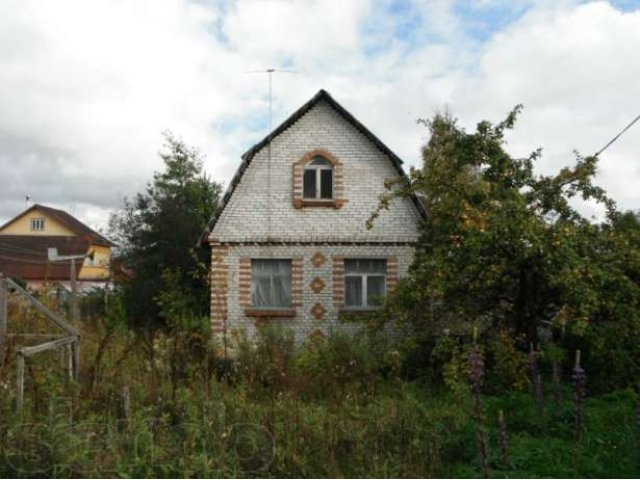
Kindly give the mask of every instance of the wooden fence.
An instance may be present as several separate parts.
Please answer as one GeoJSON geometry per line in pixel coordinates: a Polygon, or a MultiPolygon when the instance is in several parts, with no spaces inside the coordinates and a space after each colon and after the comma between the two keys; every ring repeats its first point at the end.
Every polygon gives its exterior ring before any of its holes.
{"type": "Polygon", "coordinates": [[[78,331],[70,324],[45,306],[19,285],[9,278],[0,275],[0,359],[4,361],[6,343],[7,339],[8,307],[9,291],[15,292],[28,301],[30,305],[63,330],[66,334],[61,337],[35,346],[23,347],[16,351],[16,404],[18,411],[22,408],[24,397],[25,371],[25,359],[36,354],[54,349],[65,348],[70,348],[70,375],[74,380],[78,381],[79,357],[79,344],[80,336],[78,331]]]}

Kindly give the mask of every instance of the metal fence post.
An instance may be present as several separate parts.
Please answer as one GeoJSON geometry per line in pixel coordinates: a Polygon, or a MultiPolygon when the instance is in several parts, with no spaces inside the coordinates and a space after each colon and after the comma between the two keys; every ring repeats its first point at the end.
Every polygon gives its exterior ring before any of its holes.
{"type": "Polygon", "coordinates": [[[25,357],[20,350],[17,354],[16,379],[16,406],[18,411],[21,411],[23,404],[24,393],[25,361],[25,357]]]}
{"type": "Polygon", "coordinates": [[[76,337],[75,341],[71,344],[72,376],[74,381],[79,381],[79,337],[76,337]]]}
{"type": "Polygon", "coordinates": [[[5,358],[5,350],[7,330],[8,293],[8,283],[5,277],[0,272],[0,364],[4,364],[5,358]]]}

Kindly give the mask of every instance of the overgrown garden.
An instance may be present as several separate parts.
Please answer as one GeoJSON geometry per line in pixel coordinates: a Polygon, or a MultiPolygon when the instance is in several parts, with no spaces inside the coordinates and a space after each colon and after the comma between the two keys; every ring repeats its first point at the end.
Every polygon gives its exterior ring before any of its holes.
{"type": "MultiPolygon", "coordinates": [[[[580,156],[556,175],[541,176],[533,170],[541,151],[519,160],[504,151],[504,135],[515,124],[518,108],[501,124],[481,123],[469,134],[444,114],[424,123],[431,135],[423,150],[423,167],[412,171],[407,182],[391,183],[371,221],[395,198],[411,193],[420,196],[428,213],[411,273],[388,298],[385,308],[370,317],[346,320],[363,323],[361,335],[313,336],[297,347],[287,329],[265,327],[254,341],[236,332],[230,357],[209,334],[206,292],[207,256],[194,245],[215,206],[220,187],[202,175],[199,155],[170,136],[164,158],[167,171],[156,174],[149,187],[114,216],[112,228],[123,248],[122,259],[137,274],[98,302],[81,321],[82,355],[80,382],[67,379],[64,359],[54,352],[29,360],[25,408],[16,414],[12,393],[12,343],[1,365],[0,475],[4,477],[90,477],[94,476],[181,477],[248,476],[277,477],[638,477],[640,464],[640,222],[634,213],[621,213],[594,180],[599,158],[580,156]],[[601,205],[606,215],[598,220],[585,218],[576,206],[579,197],[601,205]]],[[[9,304],[18,331],[33,330],[39,316],[17,304],[9,304]]],[[[43,298],[55,310],[64,306],[43,298]]]]}

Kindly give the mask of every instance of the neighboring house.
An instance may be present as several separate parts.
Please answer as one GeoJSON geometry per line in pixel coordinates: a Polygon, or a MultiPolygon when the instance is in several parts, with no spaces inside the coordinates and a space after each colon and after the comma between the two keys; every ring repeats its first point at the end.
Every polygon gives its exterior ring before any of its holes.
{"type": "Polygon", "coordinates": [[[225,337],[238,328],[253,336],[256,327],[268,323],[292,328],[298,342],[318,331],[325,333],[342,328],[353,328],[353,323],[340,322],[340,317],[370,311],[379,307],[384,297],[406,273],[412,261],[420,222],[424,215],[423,207],[415,197],[393,201],[379,216],[370,230],[366,229],[366,221],[378,206],[379,196],[386,192],[384,181],[404,175],[399,158],[323,89],[263,140],[243,154],[241,164],[201,240],[211,245],[211,321],[213,331],[225,337]]]}
{"type": "Polygon", "coordinates": [[[116,245],[66,212],[41,205],[35,204],[0,227],[0,273],[7,276],[23,279],[30,289],[39,290],[46,284],[57,284],[70,289],[70,261],[49,262],[47,252],[49,248],[56,248],[59,256],[72,255],[92,255],[82,260],[76,261],[76,267],[79,290],[105,286],[111,279],[110,259],[111,249],[116,245]]]}

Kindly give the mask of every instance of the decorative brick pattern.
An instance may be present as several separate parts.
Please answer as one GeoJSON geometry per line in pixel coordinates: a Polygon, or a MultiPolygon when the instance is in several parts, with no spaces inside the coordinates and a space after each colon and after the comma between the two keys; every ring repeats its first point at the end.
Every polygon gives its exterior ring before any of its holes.
{"type": "Polygon", "coordinates": [[[246,308],[251,306],[251,274],[252,270],[251,263],[251,258],[243,257],[239,260],[238,283],[238,303],[241,307],[246,308]]]}
{"type": "Polygon", "coordinates": [[[227,262],[227,258],[229,251],[228,246],[213,242],[211,246],[211,328],[213,333],[223,333],[225,332],[228,315],[229,269],[227,262]]]}
{"type": "Polygon", "coordinates": [[[388,258],[387,287],[389,292],[407,272],[414,255],[414,244],[418,238],[420,216],[410,199],[394,201],[376,220],[372,229],[367,229],[364,224],[378,204],[379,195],[385,193],[384,179],[397,178],[398,172],[386,154],[327,102],[320,102],[309,110],[286,130],[271,139],[270,148],[257,151],[244,171],[237,186],[209,235],[212,246],[212,328],[223,332],[231,346],[236,331],[244,330],[249,337],[255,335],[258,325],[275,324],[292,330],[298,343],[305,341],[309,335],[318,336],[334,331],[355,332],[362,328],[359,322],[347,323],[340,321],[340,309],[345,305],[344,258],[388,258]],[[264,318],[251,315],[251,258],[292,259],[292,308],[264,318]],[[303,198],[302,182],[305,163],[319,153],[334,164],[334,198],[329,202],[316,202],[313,206],[324,206],[329,208],[307,208],[303,198]],[[324,289],[313,289],[316,278],[324,282],[324,289]],[[319,309],[317,304],[325,310],[320,317],[319,309]]]}
{"type": "Polygon", "coordinates": [[[303,296],[303,257],[297,257],[292,259],[292,305],[294,308],[302,306],[303,296]]]}
{"type": "Polygon", "coordinates": [[[400,279],[406,274],[414,254],[414,248],[409,245],[271,245],[249,244],[251,245],[229,245],[226,259],[229,269],[228,315],[226,333],[228,342],[233,342],[233,332],[243,329],[250,337],[256,334],[257,325],[277,325],[293,331],[297,343],[303,343],[313,331],[318,329],[327,334],[332,331],[355,332],[362,328],[359,322],[345,322],[340,320],[340,311],[344,303],[344,258],[388,258],[390,278],[394,276],[394,261],[397,266],[397,275],[400,279]],[[291,309],[265,312],[239,305],[241,295],[250,304],[250,258],[292,259],[293,302],[295,306],[291,309]],[[321,247],[327,259],[322,267],[314,269],[310,260],[321,247]],[[317,277],[325,283],[325,288],[319,293],[314,292],[310,285],[317,277]],[[311,311],[317,302],[325,308],[323,316],[318,320],[311,311]],[[257,315],[268,315],[263,318],[257,315]]]}
{"type": "Polygon", "coordinates": [[[323,291],[325,287],[326,286],[324,281],[319,277],[317,277],[311,282],[310,287],[313,292],[317,294],[323,291]]]}
{"type": "Polygon", "coordinates": [[[340,256],[334,256],[333,259],[332,278],[333,286],[333,302],[336,307],[340,307],[344,305],[345,290],[344,279],[344,257],[340,256]]]}
{"type": "Polygon", "coordinates": [[[319,251],[315,253],[311,259],[312,265],[316,268],[320,268],[327,261],[326,256],[321,252],[319,251]]]}
{"type": "Polygon", "coordinates": [[[314,316],[316,320],[321,320],[324,316],[326,312],[326,308],[320,303],[315,303],[313,307],[312,307],[310,311],[313,316],[314,316]]]}
{"type": "Polygon", "coordinates": [[[387,291],[390,292],[394,290],[397,285],[398,281],[398,261],[396,256],[389,256],[387,259],[387,291]]]}
{"type": "Polygon", "coordinates": [[[323,341],[326,337],[326,335],[319,329],[315,329],[310,333],[308,337],[313,343],[317,344],[323,341]]]}
{"type": "Polygon", "coordinates": [[[313,207],[330,207],[338,209],[342,207],[346,201],[344,197],[344,183],[343,164],[332,153],[325,149],[315,149],[308,152],[297,162],[293,163],[293,204],[295,208],[300,208],[308,206],[313,207]],[[333,199],[321,200],[309,200],[303,198],[303,175],[305,166],[317,156],[321,156],[330,162],[333,167],[333,199]]]}

